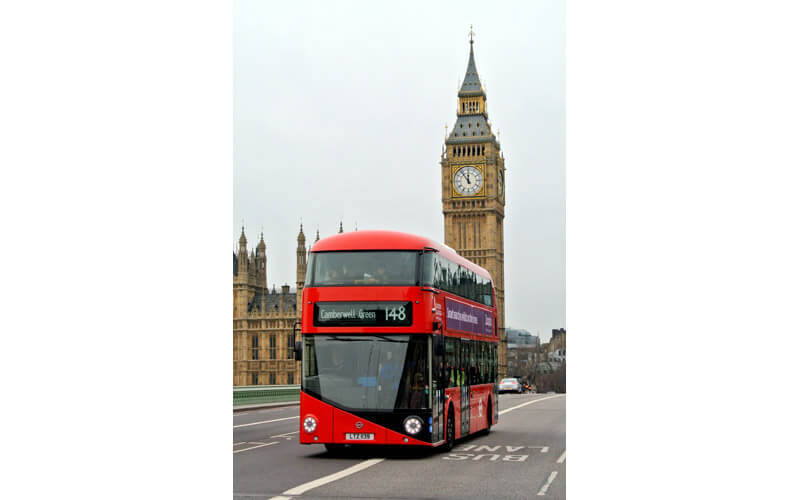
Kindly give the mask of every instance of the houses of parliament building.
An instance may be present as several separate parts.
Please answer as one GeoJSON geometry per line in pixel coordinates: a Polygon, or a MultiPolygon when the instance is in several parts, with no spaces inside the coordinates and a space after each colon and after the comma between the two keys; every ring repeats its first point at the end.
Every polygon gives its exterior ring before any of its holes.
{"type": "Polygon", "coordinates": [[[283,285],[279,291],[274,287],[270,290],[267,284],[267,256],[263,233],[255,249],[248,253],[246,236],[243,227],[239,242],[238,252],[233,253],[233,386],[276,384],[297,384],[300,379],[300,363],[294,359],[294,324],[299,321],[302,305],[302,291],[306,273],[307,255],[302,224],[297,239],[296,287],[293,292],[288,284],[283,285]]]}
{"type": "MultiPolygon", "coordinates": [[[[496,293],[500,342],[498,353],[498,374],[500,378],[507,376],[507,346],[505,336],[504,250],[505,182],[506,167],[499,143],[488,118],[487,97],[476,68],[472,37],[470,37],[470,52],[466,73],[458,93],[457,118],[452,130],[446,138],[439,162],[440,166],[442,212],[444,216],[444,243],[466,258],[485,268],[493,278],[496,293]]],[[[301,225],[297,239],[296,286],[293,292],[287,284],[279,290],[268,288],[266,246],[262,236],[255,249],[248,254],[247,241],[243,227],[238,249],[233,258],[234,332],[234,385],[295,384],[300,383],[300,363],[293,359],[294,325],[300,318],[307,261],[306,241],[301,225]]]]}

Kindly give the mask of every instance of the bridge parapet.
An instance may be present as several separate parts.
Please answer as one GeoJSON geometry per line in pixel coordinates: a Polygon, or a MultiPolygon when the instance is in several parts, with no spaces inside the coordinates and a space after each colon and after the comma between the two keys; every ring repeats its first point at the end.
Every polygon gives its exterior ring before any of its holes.
{"type": "Polygon", "coordinates": [[[259,385],[255,386],[237,386],[233,388],[233,407],[245,405],[278,403],[295,402],[299,402],[300,396],[300,385],[259,385]]]}

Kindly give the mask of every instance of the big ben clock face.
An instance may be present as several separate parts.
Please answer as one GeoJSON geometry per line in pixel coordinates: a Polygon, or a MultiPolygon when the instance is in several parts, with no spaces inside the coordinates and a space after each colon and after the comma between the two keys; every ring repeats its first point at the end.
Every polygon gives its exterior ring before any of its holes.
{"type": "Polygon", "coordinates": [[[457,192],[464,196],[473,196],[480,192],[483,182],[482,172],[477,168],[473,166],[466,166],[459,169],[456,173],[453,180],[454,187],[457,192]]]}

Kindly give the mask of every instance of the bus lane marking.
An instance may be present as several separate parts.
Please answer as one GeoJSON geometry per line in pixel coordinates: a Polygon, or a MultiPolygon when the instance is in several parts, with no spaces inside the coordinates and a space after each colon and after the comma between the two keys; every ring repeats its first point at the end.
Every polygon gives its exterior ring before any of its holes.
{"type": "Polygon", "coordinates": [[[458,461],[470,459],[474,461],[478,461],[486,457],[491,457],[488,461],[497,461],[501,456],[503,462],[523,462],[527,460],[529,456],[528,454],[520,455],[510,455],[488,454],[480,454],[476,455],[472,453],[463,453],[459,452],[457,453],[453,453],[441,458],[444,460],[453,460],[458,461]]]}
{"type": "Polygon", "coordinates": [[[264,443],[259,444],[256,446],[254,446],[233,451],[234,454],[237,453],[250,450],[267,446],[273,445],[278,443],[278,441],[274,441],[276,442],[264,443]]]}
{"type": "Polygon", "coordinates": [[[288,420],[293,419],[299,419],[299,415],[297,416],[288,417],[264,421],[256,422],[244,424],[234,425],[233,428],[239,428],[244,427],[269,423],[288,420]]]}
{"type": "Polygon", "coordinates": [[[544,496],[546,493],[549,487],[557,475],[557,471],[553,471],[549,476],[546,482],[542,487],[537,494],[537,496],[544,496]]]}
{"type": "MultiPolygon", "coordinates": [[[[472,450],[477,452],[482,450],[494,452],[501,448],[503,445],[496,445],[494,446],[470,444],[472,445],[465,445],[461,448],[454,451],[459,452],[469,451],[472,450]]],[[[518,451],[526,446],[511,446],[505,445],[505,447],[508,453],[512,453],[518,451]]]]}
{"type": "Polygon", "coordinates": [[[516,461],[520,462],[528,460],[529,455],[525,454],[514,454],[525,448],[536,449],[540,449],[540,453],[547,453],[551,447],[545,446],[528,446],[522,445],[518,446],[502,445],[486,445],[468,444],[456,449],[446,456],[441,457],[445,460],[465,460],[469,459],[478,461],[489,456],[489,461],[498,461],[500,457],[504,457],[501,461],[516,461]],[[492,452],[488,454],[482,454],[479,452],[492,452]],[[469,451],[475,453],[464,453],[469,451]]]}
{"type": "Polygon", "coordinates": [[[274,497],[270,500],[275,500],[289,496],[301,495],[310,490],[348,476],[370,467],[384,461],[384,458],[377,458],[373,459],[369,459],[343,470],[303,484],[290,489],[283,492],[284,497],[278,496],[274,497]]]}

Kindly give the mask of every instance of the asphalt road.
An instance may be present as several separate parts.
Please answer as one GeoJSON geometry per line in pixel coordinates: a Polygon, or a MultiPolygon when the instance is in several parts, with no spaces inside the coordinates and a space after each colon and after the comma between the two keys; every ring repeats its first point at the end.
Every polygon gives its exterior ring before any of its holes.
{"type": "Polygon", "coordinates": [[[233,415],[233,498],[300,498],[309,499],[380,498],[403,499],[431,498],[442,499],[487,498],[507,499],[526,498],[565,499],[566,438],[565,433],[566,395],[500,395],[500,419],[489,435],[477,435],[458,441],[451,454],[435,450],[365,446],[334,457],[321,445],[298,445],[299,421],[298,406],[247,411],[233,415]]]}

